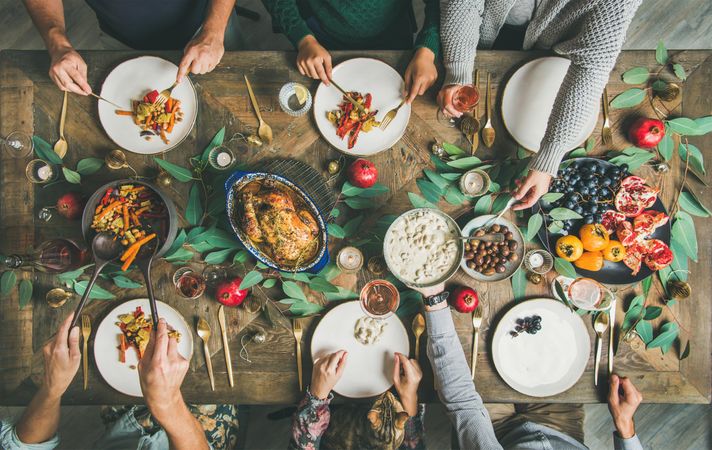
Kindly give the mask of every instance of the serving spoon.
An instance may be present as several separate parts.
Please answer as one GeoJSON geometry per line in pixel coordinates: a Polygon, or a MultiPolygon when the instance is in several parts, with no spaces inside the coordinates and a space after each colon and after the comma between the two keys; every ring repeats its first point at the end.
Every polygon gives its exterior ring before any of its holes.
{"type": "Polygon", "coordinates": [[[140,249],[135,262],[141,271],[146,284],[154,329],[157,329],[159,319],[156,304],[151,275],[151,268],[153,261],[158,249],[158,242],[157,237],[148,242],[140,249]]]}

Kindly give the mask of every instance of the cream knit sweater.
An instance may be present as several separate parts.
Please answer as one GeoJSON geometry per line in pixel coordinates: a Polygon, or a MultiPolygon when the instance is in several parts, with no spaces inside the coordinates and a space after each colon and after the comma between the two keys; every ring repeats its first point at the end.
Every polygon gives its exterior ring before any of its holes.
{"type": "MultiPolygon", "coordinates": [[[[628,26],[642,0],[540,0],[526,31],[523,49],[551,49],[558,54],[571,60],[571,64],[557,95],[539,151],[532,161],[532,168],[555,176],[561,161],[566,152],[579,143],[574,141],[587,120],[597,110],[600,97],[622,47],[628,26]]],[[[446,73],[445,84],[471,84],[476,48],[491,48],[512,6],[518,0],[444,0],[441,7],[441,36],[446,73]]]]}

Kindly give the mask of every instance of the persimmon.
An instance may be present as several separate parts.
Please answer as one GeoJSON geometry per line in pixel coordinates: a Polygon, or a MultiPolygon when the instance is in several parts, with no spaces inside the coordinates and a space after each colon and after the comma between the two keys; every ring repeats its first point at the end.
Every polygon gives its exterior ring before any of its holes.
{"type": "Polygon", "coordinates": [[[556,243],[556,252],[558,256],[569,262],[577,260],[583,254],[583,244],[576,236],[570,235],[559,237],[556,243]]]}
{"type": "Polygon", "coordinates": [[[620,262],[625,258],[626,254],[626,250],[624,246],[620,242],[616,240],[611,240],[608,245],[603,251],[603,256],[606,260],[614,262],[620,262]]]}
{"type": "Polygon", "coordinates": [[[584,250],[591,252],[604,250],[608,245],[610,241],[609,234],[603,225],[599,224],[584,224],[579,231],[579,236],[583,245],[584,250]]]}
{"type": "Polygon", "coordinates": [[[591,251],[586,251],[575,261],[572,263],[578,268],[590,271],[599,271],[603,266],[603,256],[600,251],[590,252],[591,251]]]}

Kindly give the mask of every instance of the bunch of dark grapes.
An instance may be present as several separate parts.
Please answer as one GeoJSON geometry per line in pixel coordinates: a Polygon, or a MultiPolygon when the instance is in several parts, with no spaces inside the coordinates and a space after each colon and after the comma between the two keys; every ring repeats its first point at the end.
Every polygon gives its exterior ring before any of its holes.
{"type": "Polygon", "coordinates": [[[514,330],[509,333],[512,337],[516,337],[523,332],[534,335],[541,330],[541,322],[542,318],[538,315],[534,315],[530,317],[521,318],[516,320],[516,325],[514,330]]]}
{"type": "MultiPolygon", "coordinates": [[[[574,211],[583,217],[583,224],[601,223],[603,214],[606,210],[614,209],[614,198],[622,179],[629,175],[627,165],[615,166],[604,165],[587,159],[583,161],[574,161],[568,167],[560,169],[550,188],[550,192],[565,194],[559,200],[544,206],[547,211],[557,207],[563,207],[574,211]]],[[[574,225],[574,220],[564,221],[563,229],[570,232],[574,225]]]]}

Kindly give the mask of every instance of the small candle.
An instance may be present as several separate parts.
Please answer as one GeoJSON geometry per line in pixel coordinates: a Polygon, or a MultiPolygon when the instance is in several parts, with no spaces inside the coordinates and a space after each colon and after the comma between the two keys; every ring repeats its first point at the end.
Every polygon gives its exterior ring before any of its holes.
{"type": "Polygon", "coordinates": [[[544,260],[543,256],[539,253],[532,253],[529,258],[529,265],[533,268],[538,268],[542,266],[544,262],[544,260]]]}
{"type": "Polygon", "coordinates": [[[361,269],[363,262],[363,255],[360,250],[354,247],[345,247],[338,252],[337,259],[337,265],[342,271],[347,272],[355,272],[361,269]]]}
{"type": "Polygon", "coordinates": [[[52,171],[49,165],[43,165],[37,169],[37,175],[40,180],[45,181],[52,175],[52,171]]]}
{"type": "Polygon", "coordinates": [[[489,189],[490,180],[486,173],[477,169],[472,169],[464,174],[460,180],[460,189],[463,194],[470,196],[476,196],[480,195],[489,189]]]}
{"type": "Polygon", "coordinates": [[[227,152],[222,152],[217,155],[217,156],[216,160],[218,165],[222,167],[225,167],[231,164],[232,160],[232,156],[227,152]]]}

